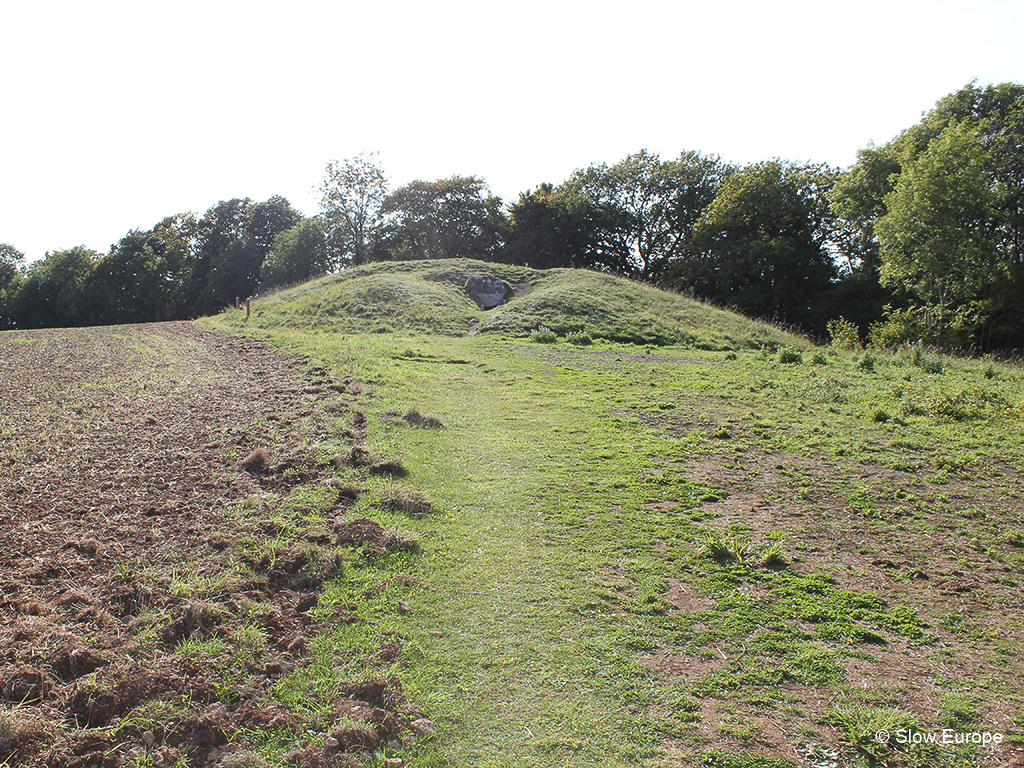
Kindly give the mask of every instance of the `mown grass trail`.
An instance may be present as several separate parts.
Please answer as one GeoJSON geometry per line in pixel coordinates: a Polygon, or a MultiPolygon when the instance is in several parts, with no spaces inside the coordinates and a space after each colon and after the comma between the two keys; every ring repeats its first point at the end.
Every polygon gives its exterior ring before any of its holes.
{"type": "Polygon", "coordinates": [[[422,568],[427,584],[405,630],[417,641],[408,651],[407,687],[430,711],[441,714],[440,752],[453,765],[506,766],[545,765],[611,766],[634,762],[650,751],[650,739],[636,720],[638,696],[630,690],[644,682],[639,669],[619,653],[609,636],[615,622],[609,612],[581,611],[580,592],[592,578],[591,567],[550,523],[571,490],[553,470],[579,446],[574,435],[584,417],[578,408],[557,399],[543,387],[519,387],[484,364],[449,363],[453,351],[420,348],[416,352],[437,355],[420,361],[398,358],[377,389],[376,411],[417,409],[444,421],[445,430],[412,429],[380,421],[367,438],[385,452],[398,453],[411,472],[410,482],[428,491],[444,514],[422,568]]]}

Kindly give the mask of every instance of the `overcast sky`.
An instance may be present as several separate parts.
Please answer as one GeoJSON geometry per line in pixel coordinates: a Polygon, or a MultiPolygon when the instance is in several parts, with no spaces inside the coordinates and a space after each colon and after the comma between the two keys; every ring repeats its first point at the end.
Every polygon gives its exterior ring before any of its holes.
{"type": "Polygon", "coordinates": [[[645,147],[667,159],[691,149],[740,164],[778,157],[847,167],[868,142],[883,143],[918,120],[939,98],[969,83],[1024,82],[1024,3],[1019,0],[774,0],[580,2],[563,0],[310,2],[306,0],[47,1],[0,0],[0,237],[33,258],[82,243],[103,253],[132,228],[148,229],[165,216],[187,211],[202,212],[223,198],[284,196],[305,214],[316,213],[315,187],[327,161],[376,150],[393,187],[456,175],[481,175],[507,203],[542,182],[560,183],[576,168],[622,158],[645,147]]]}

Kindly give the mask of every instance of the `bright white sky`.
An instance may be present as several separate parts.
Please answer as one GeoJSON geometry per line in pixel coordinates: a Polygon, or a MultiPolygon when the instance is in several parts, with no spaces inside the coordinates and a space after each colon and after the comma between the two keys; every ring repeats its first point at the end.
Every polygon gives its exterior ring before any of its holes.
{"type": "Polygon", "coordinates": [[[132,228],[148,229],[169,214],[204,211],[223,198],[284,196],[306,215],[317,211],[314,189],[327,162],[376,149],[393,186],[457,175],[481,175],[507,203],[542,182],[561,183],[576,167],[614,162],[645,147],[667,159],[691,149],[739,164],[779,158],[847,166],[868,142],[883,143],[913,123],[941,97],[977,78],[980,84],[1024,81],[1024,3],[1019,0],[678,0],[611,2],[564,0],[410,0],[178,0],[158,3],[145,0],[0,0],[0,242],[9,242],[33,259],[80,243],[103,253],[132,228]]]}

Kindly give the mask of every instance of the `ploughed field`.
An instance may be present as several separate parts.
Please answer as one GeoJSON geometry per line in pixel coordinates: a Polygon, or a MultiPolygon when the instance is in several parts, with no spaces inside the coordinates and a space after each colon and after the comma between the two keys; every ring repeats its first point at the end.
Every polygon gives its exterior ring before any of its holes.
{"type": "Polygon", "coordinates": [[[314,715],[283,704],[273,690],[279,679],[308,663],[311,641],[328,610],[333,623],[357,620],[352,603],[317,608],[325,581],[342,570],[349,553],[383,556],[406,542],[367,520],[345,520],[360,489],[340,484],[331,451],[345,451],[358,441],[365,422],[346,386],[297,357],[274,353],[267,344],[188,323],[0,333],[0,758],[11,765],[79,766],[260,764],[250,752],[280,734],[294,765],[334,765],[345,751],[373,749],[383,739],[432,727],[406,704],[397,680],[364,676],[356,681],[336,680],[314,715]],[[269,517],[269,503],[289,498],[301,488],[309,498],[293,507],[291,520],[269,517]],[[332,428],[314,414],[329,400],[337,417],[332,428]],[[320,513],[315,532],[309,529],[308,515],[320,513]]]}

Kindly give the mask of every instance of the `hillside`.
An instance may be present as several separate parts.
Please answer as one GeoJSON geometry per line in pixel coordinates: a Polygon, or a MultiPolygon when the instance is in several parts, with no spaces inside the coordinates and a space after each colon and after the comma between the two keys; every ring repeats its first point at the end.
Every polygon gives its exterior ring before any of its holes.
{"type": "Polygon", "coordinates": [[[362,332],[415,331],[458,337],[473,331],[524,337],[541,324],[561,336],[578,331],[595,338],[649,345],[683,344],[709,350],[772,347],[783,345],[807,346],[804,342],[771,326],[665,291],[606,274],[570,269],[535,270],[528,268],[460,259],[430,261],[377,263],[351,269],[278,292],[255,301],[256,315],[250,319],[249,326],[311,328],[355,333],[362,332]],[[512,286],[516,295],[504,305],[483,311],[464,289],[468,278],[477,275],[495,276],[512,286]]]}

